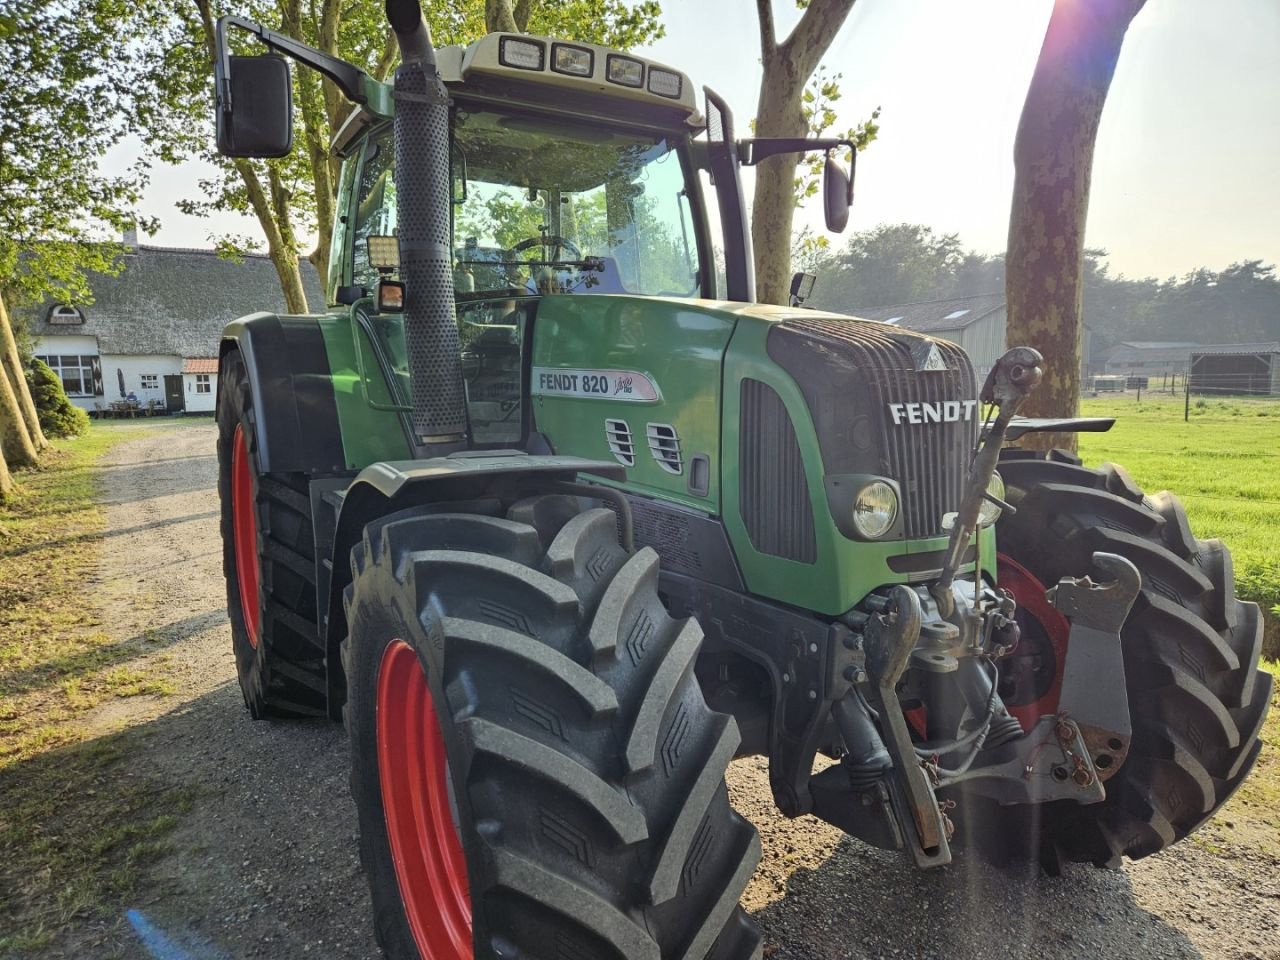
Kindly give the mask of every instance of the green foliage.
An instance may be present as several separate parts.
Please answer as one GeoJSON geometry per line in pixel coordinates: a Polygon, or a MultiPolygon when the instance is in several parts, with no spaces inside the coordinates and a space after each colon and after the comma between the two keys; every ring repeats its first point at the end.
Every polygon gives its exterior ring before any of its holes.
{"type": "MultiPolygon", "coordinates": [[[[160,66],[152,74],[150,91],[141,100],[144,138],[159,159],[170,164],[198,157],[215,168],[179,206],[185,214],[201,217],[224,211],[270,218],[284,229],[283,241],[296,247],[299,237],[318,230],[322,239],[331,224],[337,168],[325,154],[334,131],[351,109],[332,84],[306,68],[295,68],[295,150],[287,157],[270,161],[229,161],[217,155],[213,146],[212,73],[206,25],[224,14],[236,14],[281,30],[307,44],[327,50],[381,79],[389,77],[398,58],[381,3],[305,4],[295,0],[196,0],[196,4],[178,4],[151,44],[151,54],[160,66]],[[257,209],[246,186],[246,170],[264,186],[263,204],[257,209]]],[[[528,31],[566,39],[600,43],[625,49],[663,36],[657,0],[628,3],[623,0],[537,0],[529,5],[528,31]]],[[[485,0],[461,0],[456,3],[423,4],[436,45],[467,43],[485,34],[485,0]]],[[[213,236],[219,250],[239,256],[262,245],[262,238],[213,236]]],[[[232,43],[242,52],[263,52],[261,45],[237,30],[232,43]]]]}
{"type": "MultiPolygon", "coordinates": [[[[1243,260],[1217,272],[1204,267],[1165,281],[1149,278],[1136,280],[1110,273],[1104,249],[1086,249],[1084,265],[1084,319],[1094,334],[1093,348],[1097,354],[1125,340],[1207,342],[1243,342],[1280,340],[1280,282],[1275,267],[1258,260],[1243,260]]],[[[796,250],[808,270],[822,275],[814,296],[815,307],[838,310],[1003,292],[1005,284],[1004,256],[988,256],[965,248],[957,234],[937,234],[930,227],[914,224],[884,224],[852,235],[842,249],[834,250],[807,245],[803,233],[795,238],[796,250]]]]}
{"type": "Polygon", "coordinates": [[[146,166],[142,162],[121,178],[95,174],[98,160],[130,131],[136,115],[134,96],[146,67],[142,46],[130,41],[152,27],[156,8],[151,3],[120,0],[10,0],[0,14],[0,186],[0,290],[11,302],[51,297],[70,302],[88,302],[85,270],[115,270],[119,244],[102,242],[133,222],[132,207],[145,180],[146,166]]]}
{"type": "MultiPolygon", "coordinates": [[[[852,141],[860,153],[878,138],[881,107],[876,107],[869,118],[853,128],[830,133],[838,118],[834,106],[841,98],[840,82],[843,74],[828,74],[825,67],[819,67],[807,85],[802,96],[802,112],[810,136],[839,138],[852,141]]],[[[825,156],[814,155],[797,167],[797,176],[795,180],[796,197],[798,205],[819,193],[825,156]]]]}
{"type": "Polygon", "coordinates": [[[89,427],[89,415],[69,402],[60,380],[43,361],[33,358],[28,375],[28,382],[36,408],[41,428],[48,438],[65,438],[83,434],[89,427]]]}

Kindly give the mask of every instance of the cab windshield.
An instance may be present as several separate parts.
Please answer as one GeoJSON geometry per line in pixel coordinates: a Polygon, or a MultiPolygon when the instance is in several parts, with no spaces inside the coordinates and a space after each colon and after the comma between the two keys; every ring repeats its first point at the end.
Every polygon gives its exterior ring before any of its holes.
{"type": "Polygon", "coordinates": [[[622,293],[692,297],[700,292],[699,254],[684,166],[675,139],[558,119],[459,108],[454,119],[453,170],[455,285],[460,301],[473,294],[622,293]]]}

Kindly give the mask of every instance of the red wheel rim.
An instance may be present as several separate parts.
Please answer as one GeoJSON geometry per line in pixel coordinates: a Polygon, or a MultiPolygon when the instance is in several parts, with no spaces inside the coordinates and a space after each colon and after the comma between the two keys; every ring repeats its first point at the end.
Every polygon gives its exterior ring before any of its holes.
{"type": "Polygon", "coordinates": [[[397,639],[384,650],[378,673],[376,726],[379,772],[385,820],[401,898],[409,926],[420,954],[428,960],[471,960],[473,956],[471,910],[466,864],[451,804],[449,772],[444,741],[425,674],[412,647],[397,639]]]}
{"type": "Polygon", "coordinates": [[[258,645],[260,626],[258,544],[256,506],[253,488],[253,479],[247,447],[242,426],[237,424],[233,440],[231,471],[231,491],[234,547],[237,579],[244,622],[250,645],[256,649],[258,645]]]}
{"type": "Polygon", "coordinates": [[[1024,730],[1030,730],[1039,717],[1056,713],[1059,703],[1071,622],[1045,598],[1046,589],[1039,579],[1024,567],[1006,555],[998,554],[998,580],[1001,587],[1010,590],[1019,608],[1019,616],[1028,616],[1039,622],[1051,645],[1055,662],[1055,670],[1052,682],[1040,698],[1030,703],[1007,705],[1009,712],[1022,723],[1024,730]]]}

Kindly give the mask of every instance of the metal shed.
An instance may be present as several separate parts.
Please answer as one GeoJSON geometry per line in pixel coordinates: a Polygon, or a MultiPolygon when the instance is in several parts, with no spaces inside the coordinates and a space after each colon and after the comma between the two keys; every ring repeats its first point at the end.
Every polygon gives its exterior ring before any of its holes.
{"type": "Polygon", "coordinates": [[[1280,341],[1269,342],[1203,346],[1195,348],[1191,353],[1189,389],[1191,393],[1280,396],[1280,341]]]}

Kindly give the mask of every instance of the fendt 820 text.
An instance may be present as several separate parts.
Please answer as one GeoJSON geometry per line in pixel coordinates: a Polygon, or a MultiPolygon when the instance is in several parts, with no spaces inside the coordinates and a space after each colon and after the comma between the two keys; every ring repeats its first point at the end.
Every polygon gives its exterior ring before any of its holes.
{"type": "Polygon", "coordinates": [[[738,905],[761,852],[755,828],[732,809],[723,777],[734,757],[765,755],[774,802],[785,817],[814,816],[929,868],[965,854],[1112,865],[1164,849],[1205,823],[1247,775],[1256,757],[1272,679],[1259,670],[1260,610],[1235,598],[1230,557],[1220,542],[1196,539],[1172,494],[1145,494],[1122,468],[1012,447],[1027,431],[1104,429],[1110,422],[1027,420],[1017,411],[1042,374],[1036,350],[1014,347],[981,379],[960,346],[886,325],[807,309],[756,304],[740,168],[777,154],[826,154],[823,197],[829,227],[842,230],[852,201],[853,144],[843,140],[736,139],[729,109],[679,71],[616,50],[522,34],[490,34],[465,47],[434,48],[416,0],[389,0],[386,11],[403,59],[391,84],[243,18],[219,22],[216,73],[218,149],[233,157],[283,157],[292,147],[291,59],[326,76],[353,105],[332,146],[342,166],[324,314],[253,314],[228,325],[222,343],[217,417],[225,567],[239,681],[253,717],[327,716],[347,724],[362,857],[381,947],[389,957],[620,960],[744,960],[762,955],[760,930],[738,905]],[[249,33],[268,53],[233,56],[229,38],[249,33]]]}

